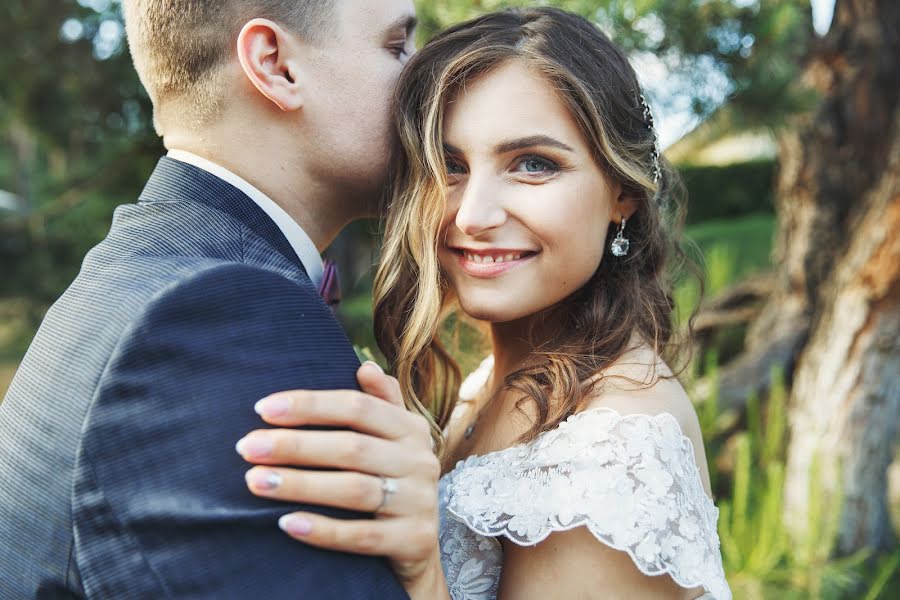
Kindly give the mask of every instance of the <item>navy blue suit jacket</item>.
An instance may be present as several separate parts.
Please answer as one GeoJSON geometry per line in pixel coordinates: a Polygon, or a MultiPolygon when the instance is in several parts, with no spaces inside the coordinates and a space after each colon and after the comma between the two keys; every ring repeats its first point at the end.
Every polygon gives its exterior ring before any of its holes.
{"type": "MultiPolygon", "coordinates": [[[[117,208],[109,236],[89,253],[76,280],[48,313],[0,408],[0,599],[51,598],[300,598],[381,599],[408,598],[384,559],[327,552],[293,541],[276,527],[278,517],[299,507],[256,498],[245,487],[243,475],[249,467],[233,449],[238,438],[263,425],[252,409],[257,400],[278,390],[356,388],[357,358],[342,329],[321,300],[285,237],[263,211],[240,191],[201,169],[163,157],[137,203],[117,208]]],[[[303,507],[334,515],[360,517],[351,513],[303,507]]]]}

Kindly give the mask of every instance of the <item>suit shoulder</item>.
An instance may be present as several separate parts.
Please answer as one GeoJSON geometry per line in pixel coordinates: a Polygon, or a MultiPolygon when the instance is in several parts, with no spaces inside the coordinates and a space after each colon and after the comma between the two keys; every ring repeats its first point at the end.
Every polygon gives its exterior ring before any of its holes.
{"type": "Polygon", "coordinates": [[[238,309],[245,313],[251,314],[255,312],[254,307],[273,307],[286,304],[322,304],[322,309],[326,308],[319,300],[317,292],[310,281],[295,280],[276,272],[247,264],[212,261],[199,269],[193,270],[171,279],[157,290],[142,312],[146,315],[172,307],[189,308],[194,305],[204,313],[238,309]]]}
{"type": "Polygon", "coordinates": [[[314,291],[311,284],[305,285],[281,273],[257,266],[226,261],[206,260],[198,269],[184,274],[172,282],[166,291],[171,292],[199,287],[212,286],[222,286],[236,290],[248,287],[274,287],[286,289],[308,289],[314,291]]]}

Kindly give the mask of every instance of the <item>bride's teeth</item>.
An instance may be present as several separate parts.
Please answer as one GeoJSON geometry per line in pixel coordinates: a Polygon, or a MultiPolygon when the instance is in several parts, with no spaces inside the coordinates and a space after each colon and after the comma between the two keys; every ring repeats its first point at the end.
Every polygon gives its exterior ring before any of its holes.
{"type": "Polygon", "coordinates": [[[495,255],[497,256],[474,254],[476,253],[463,252],[462,254],[467,261],[480,264],[491,264],[517,261],[523,258],[524,254],[522,253],[510,253],[503,255],[495,255]]]}

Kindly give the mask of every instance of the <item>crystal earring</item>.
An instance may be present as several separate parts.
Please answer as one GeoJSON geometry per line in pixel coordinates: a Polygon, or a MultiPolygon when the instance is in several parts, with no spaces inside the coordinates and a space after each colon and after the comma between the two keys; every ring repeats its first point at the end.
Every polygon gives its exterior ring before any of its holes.
{"type": "Polygon", "coordinates": [[[627,255],[629,248],[629,240],[623,236],[624,229],[626,224],[626,219],[623,217],[616,236],[611,245],[611,251],[613,255],[619,257],[627,255]]]}

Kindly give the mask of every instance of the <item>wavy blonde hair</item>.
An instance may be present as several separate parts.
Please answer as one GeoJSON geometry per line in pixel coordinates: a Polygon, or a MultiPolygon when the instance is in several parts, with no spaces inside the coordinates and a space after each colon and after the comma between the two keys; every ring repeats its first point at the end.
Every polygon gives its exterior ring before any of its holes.
{"type": "MultiPolygon", "coordinates": [[[[654,183],[656,136],[642,109],[639,82],[625,55],[601,32],[584,18],[553,8],[498,11],[455,26],[438,35],[410,60],[399,84],[395,113],[399,144],[395,165],[394,193],[387,210],[384,248],[375,280],[375,330],[379,345],[392,366],[410,406],[430,419],[437,446],[443,445],[441,433],[456,403],[461,376],[459,367],[440,340],[441,325],[454,306],[454,296],[440,270],[438,256],[439,230],[445,207],[446,178],[443,133],[446,106],[463,87],[508,61],[518,60],[542,75],[557,91],[595,154],[595,161],[631,195],[638,199],[638,208],[628,220],[629,256],[621,258],[607,254],[589,283],[551,309],[562,324],[555,340],[536,341],[530,361],[504,381],[507,388],[521,393],[520,403],[533,400],[538,416],[522,442],[556,426],[583,405],[602,371],[624,355],[635,332],[671,363],[675,363],[683,345],[675,343],[670,289],[672,257],[689,264],[676,239],[683,219],[677,175],[663,159],[661,179],[654,183]]],[[[616,228],[611,228],[604,243],[608,249],[616,228]]]]}

